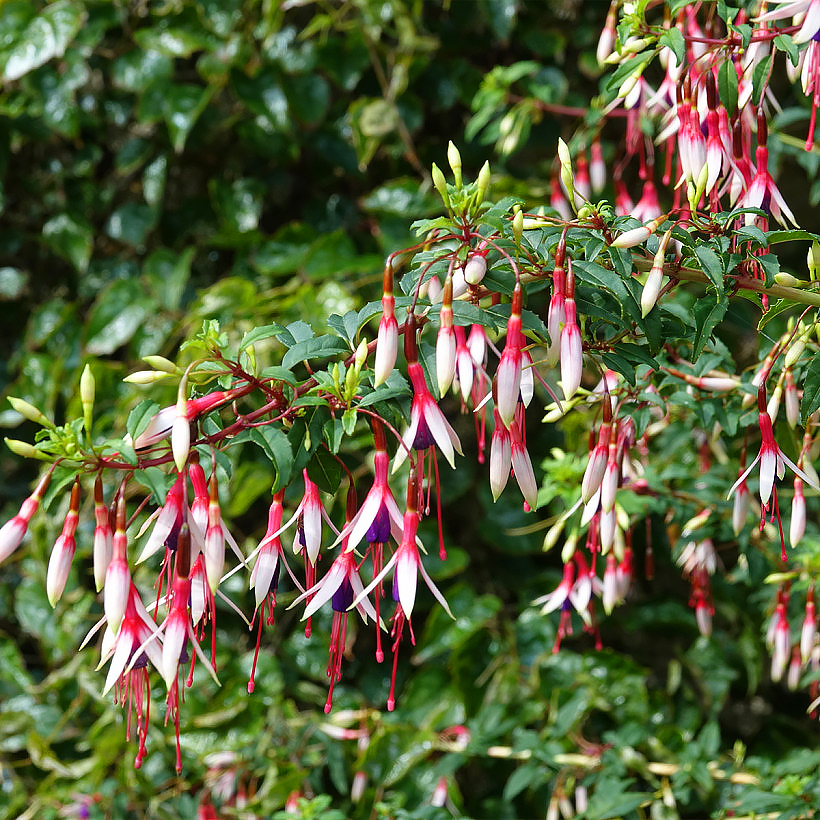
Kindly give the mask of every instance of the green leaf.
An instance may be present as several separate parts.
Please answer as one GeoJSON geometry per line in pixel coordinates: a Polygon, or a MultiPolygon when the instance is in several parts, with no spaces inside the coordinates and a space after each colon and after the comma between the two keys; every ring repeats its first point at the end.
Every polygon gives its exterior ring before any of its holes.
{"type": "Polygon", "coordinates": [[[86,273],[93,248],[93,236],[91,227],[86,223],[64,213],[53,217],[45,223],[42,230],[44,240],[51,250],[70,262],[79,273],[86,273]]]}
{"type": "Polygon", "coordinates": [[[150,421],[160,411],[160,406],[157,402],[147,399],[140,402],[129,414],[126,424],[126,429],[132,440],[135,441],[141,433],[145,431],[150,421]]]}
{"type": "Polygon", "coordinates": [[[143,470],[135,470],[133,474],[134,479],[151,491],[155,504],[159,506],[164,505],[167,494],[173,481],[173,476],[168,474],[160,468],[155,466],[151,466],[143,470]]]}
{"type": "Polygon", "coordinates": [[[287,435],[281,430],[272,426],[254,427],[250,432],[250,439],[261,447],[270,461],[274,468],[275,474],[272,491],[275,492],[287,485],[290,480],[294,459],[291,443],[287,435]]]}
{"type": "Polygon", "coordinates": [[[100,293],[92,309],[86,325],[86,351],[95,355],[108,355],[132,338],[149,314],[156,310],[156,305],[148,299],[139,283],[133,280],[120,280],[114,282],[100,293]]]}
{"type": "Polygon", "coordinates": [[[143,92],[152,82],[170,78],[173,72],[173,60],[168,56],[155,51],[142,49],[134,49],[114,59],[111,65],[111,78],[114,86],[122,90],[132,92],[143,92]]]}
{"type": "Polygon", "coordinates": [[[282,366],[289,369],[294,365],[305,360],[316,358],[324,358],[348,352],[349,348],[347,343],[337,337],[324,335],[295,343],[286,353],[282,361],[282,366]]]}
{"type": "Polygon", "coordinates": [[[601,354],[603,360],[607,367],[621,374],[633,387],[636,383],[636,374],[634,366],[624,357],[614,352],[605,352],[601,354]]]}
{"type": "Polygon", "coordinates": [[[775,37],[773,42],[777,49],[786,53],[788,56],[793,66],[797,66],[799,59],[799,50],[792,37],[786,35],[780,34],[775,37]]]}
{"type": "Polygon", "coordinates": [[[106,224],[106,231],[111,238],[132,246],[138,247],[143,245],[149,232],[153,228],[156,221],[156,215],[153,209],[143,203],[135,201],[128,201],[112,212],[106,224]]]}
{"type": "Polygon", "coordinates": [[[820,354],[815,353],[804,376],[803,383],[803,396],[801,402],[801,419],[803,426],[807,425],[809,416],[820,408],[820,354]]]}
{"type": "Polygon", "coordinates": [[[726,59],[720,66],[718,73],[718,91],[720,100],[722,101],[730,116],[734,114],[737,108],[738,102],[738,80],[736,67],[732,60],[726,59]]]}
{"type": "Polygon", "coordinates": [[[41,13],[32,20],[7,52],[2,74],[3,78],[6,82],[17,80],[55,57],[62,57],[68,46],[80,30],[86,15],[82,4],[73,0],[57,0],[45,6],[41,13]]]}
{"type": "Polygon", "coordinates": [[[151,293],[166,310],[175,310],[180,307],[181,300],[190,275],[192,261],[196,250],[194,246],[190,246],[178,253],[166,248],[158,248],[144,262],[142,272],[147,281],[148,287],[151,293]]]}
{"type": "Polygon", "coordinates": [[[355,346],[355,340],[359,329],[358,316],[358,311],[352,310],[347,312],[343,317],[336,314],[331,314],[328,318],[328,325],[334,330],[343,338],[347,340],[352,350],[355,346]]]}
{"type": "Polygon", "coordinates": [[[714,285],[719,292],[723,292],[723,265],[719,256],[713,249],[705,245],[698,245],[695,249],[695,253],[703,271],[714,285]]]}
{"type": "Polygon", "coordinates": [[[162,113],[168,129],[174,151],[178,154],[182,152],[191,130],[217,88],[213,86],[202,87],[190,84],[179,84],[177,85],[166,85],[162,90],[162,113]]]}
{"type": "Polygon", "coordinates": [[[775,230],[768,233],[767,236],[769,244],[776,244],[784,242],[804,240],[809,241],[818,239],[818,234],[806,230],[798,229],[791,229],[789,230],[775,230]]]}
{"type": "Polygon", "coordinates": [[[724,294],[720,294],[720,298],[713,302],[709,293],[704,298],[698,301],[694,308],[694,316],[696,323],[696,332],[693,349],[692,362],[697,361],[710,337],[714,328],[723,318],[728,308],[728,300],[724,294]]]}
{"type": "Polygon", "coordinates": [[[209,184],[211,199],[224,229],[232,233],[245,233],[255,230],[258,226],[262,211],[265,189],[261,180],[245,178],[228,183],[218,179],[212,179],[209,184]]]}
{"type": "Polygon", "coordinates": [[[754,106],[759,106],[768,80],[771,64],[773,58],[771,54],[760,61],[755,67],[753,75],[753,88],[752,101],[754,106]]]}
{"type": "Polygon", "coordinates": [[[239,348],[239,353],[260,341],[274,337],[285,331],[285,328],[276,323],[257,327],[252,330],[245,333],[241,341],[239,348]]]}
{"type": "Polygon", "coordinates": [[[664,32],[664,33],[659,39],[659,44],[669,47],[675,55],[676,59],[678,65],[683,65],[685,61],[685,42],[681,32],[677,27],[673,26],[664,32]]]}
{"type": "Polygon", "coordinates": [[[307,464],[308,477],[323,491],[335,495],[340,489],[342,478],[342,469],[336,458],[325,450],[320,448],[314,453],[313,457],[307,464]]]}
{"type": "Polygon", "coordinates": [[[796,303],[788,299],[780,299],[763,314],[758,324],[757,329],[762,330],[770,321],[786,311],[796,308],[800,306],[796,303]]]}

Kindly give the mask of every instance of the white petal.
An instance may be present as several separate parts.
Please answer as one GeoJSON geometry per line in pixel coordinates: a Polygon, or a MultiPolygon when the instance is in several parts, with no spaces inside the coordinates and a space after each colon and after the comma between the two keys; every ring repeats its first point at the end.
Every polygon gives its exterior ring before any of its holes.
{"type": "Polygon", "coordinates": [[[419,564],[418,555],[414,556],[409,548],[399,550],[400,554],[396,566],[396,573],[399,601],[406,616],[410,620],[414,604],[417,585],[417,568],[419,564]]]}

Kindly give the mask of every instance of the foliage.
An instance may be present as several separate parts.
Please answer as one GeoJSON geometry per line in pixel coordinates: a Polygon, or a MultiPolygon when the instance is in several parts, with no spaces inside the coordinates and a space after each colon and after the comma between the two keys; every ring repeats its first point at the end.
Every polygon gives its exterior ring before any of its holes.
{"type": "MultiPolygon", "coordinates": [[[[780,85],[785,62],[809,61],[818,45],[776,17],[764,24],[722,2],[703,6],[614,3],[605,27],[599,5],[566,2],[548,10],[507,0],[464,2],[170,2],[142,4],[11,0],[3,4],[0,166],[0,284],[8,345],[3,423],[15,430],[3,463],[9,527],[0,532],[0,713],[0,784],[8,817],[486,817],[586,817],[811,816],[820,799],[809,697],[784,690],[818,686],[816,636],[801,657],[800,626],[813,605],[818,535],[810,514],[782,564],[778,526],[816,505],[812,461],[819,397],[815,323],[817,235],[797,196],[817,197],[816,154],[801,148],[814,91],[780,85]],[[371,485],[369,462],[405,453],[392,434],[421,417],[447,458],[439,401],[468,455],[432,474],[420,450],[392,484],[404,518],[405,533],[418,523],[423,557],[410,536],[392,553],[359,547],[364,582],[395,559],[399,599],[381,598],[382,634],[334,599],[303,624],[297,584],[319,582],[347,544],[304,562],[307,580],[257,581],[263,561],[281,561],[279,523],[300,505],[294,551],[305,550],[316,498],[342,531],[371,485]],[[189,605],[207,613],[186,640],[169,618],[153,644],[177,649],[157,660],[143,631],[128,655],[151,655],[146,679],[138,662],[115,710],[93,651],[76,651],[100,616],[115,617],[117,595],[91,546],[105,525],[127,541],[132,573],[146,604],[168,592],[155,617],[189,609],[186,538],[219,538],[223,518],[253,573],[229,573],[219,589],[254,621],[207,593],[214,552],[205,546],[189,605]],[[747,140],[738,164],[765,143],[774,92],[785,105],[769,123],[770,166],[757,155],[741,187],[769,166],[812,182],[787,196],[803,228],[769,223],[778,213],[774,180],[761,200],[735,197],[728,163],[717,186],[691,166],[661,173],[662,150],[676,163],[683,148],[668,127],[644,83],[668,83],[678,67],[705,100],[711,75],[725,120],[747,140]],[[763,498],[759,533],[725,493],[758,450],[763,498]],[[44,496],[21,549],[12,524],[39,461],[58,462],[44,496]],[[611,501],[579,504],[595,457],[619,469],[611,501]],[[174,507],[178,474],[197,459],[204,469],[191,517],[174,507]],[[163,577],[157,556],[133,566],[151,511],[161,507],[152,547],[174,547],[163,577]],[[467,367],[456,332],[473,326],[498,348],[467,367]],[[792,494],[784,482],[767,494],[764,474],[782,453],[800,465],[792,494]],[[430,573],[453,617],[421,586],[408,598],[408,564],[430,573]],[[191,668],[214,664],[221,686],[198,667],[190,689],[177,669],[199,639],[203,652],[191,668]],[[64,590],[54,580],[54,556],[74,541],[79,546],[64,590]],[[512,381],[533,375],[536,399],[527,412],[512,381]],[[450,345],[461,357],[452,396],[446,370],[450,345]],[[328,695],[327,646],[343,671],[328,695]],[[808,282],[791,247],[810,248],[808,282]],[[406,364],[393,371],[390,342],[404,348],[406,364]],[[597,151],[611,172],[596,189],[597,151]],[[489,447],[480,425],[495,417],[489,447]]],[[[121,632],[146,628],[123,612],[121,632]]]]}

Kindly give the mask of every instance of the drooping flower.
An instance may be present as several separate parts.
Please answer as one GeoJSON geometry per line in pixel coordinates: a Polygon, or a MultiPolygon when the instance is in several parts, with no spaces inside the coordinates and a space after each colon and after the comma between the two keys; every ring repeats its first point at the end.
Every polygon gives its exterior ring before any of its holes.
{"type": "Polygon", "coordinates": [[[498,413],[504,425],[509,429],[519,401],[522,372],[522,358],[523,336],[521,327],[522,291],[520,283],[516,283],[513,293],[510,316],[508,321],[506,341],[496,374],[497,389],[496,402],[498,413]]]}
{"type": "Polygon", "coordinates": [[[47,597],[53,608],[63,593],[75,551],[75,534],[79,519],[79,497],[80,485],[77,477],[72,488],[69,510],[65,519],[63,529],[52,550],[48,566],[46,583],[47,597]]]}
{"type": "Polygon", "coordinates": [[[101,591],[104,585],[107,570],[113,554],[113,534],[110,523],[108,509],[104,501],[101,476],[99,474],[95,480],[94,497],[95,526],[93,542],[93,566],[96,590],[101,591]]]}
{"type": "MultiPolygon", "coordinates": [[[[405,335],[405,347],[408,363],[408,371],[413,389],[413,394],[409,426],[403,435],[401,444],[394,459],[392,471],[396,471],[406,459],[411,447],[422,452],[436,444],[451,467],[455,468],[454,453],[462,454],[461,444],[459,439],[435,401],[427,386],[422,368],[415,352],[415,338],[410,342],[409,337],[415,335],[415,331],[408,328],[405,335]]],[[[415,327],[415,323],[408,317],[408,325],[415,327]]]]}
{"type": "Polygon", "coordinates": [[[139,746],[134,766],[139,768],[144,757],[150,706],[150,685],[147,665],[149,660],[157,670],[161,670],[162,658],[161,642],[155,639],[149,641],[157,626],[150,617],[141,600],[137,588],[131,582],[124,615],[119,629],[115,631],[108,625],[103,638],[99,668],[110,660],[110,664],[103,690],[103,695],[116,685],[116,701],[129,710],[126,726],[126,739],[130,740],[132,713],[136,714],[136,730],[139,746]],[[140,657],[133,657],[139,651],[140,657]]]}
{"type": "Polygon", "coordinates": [[[4,561],[17,549],[26,533],[30,521],[37,509],[49,484],[56,465],[55,463],[40,479],[34,491],[23,503],[17,515],[4,524],[0,531],[0,564],[4,561]]]}
{"type": "Polygon", "coordinates": [[[385,382],[394,369],[398,350],[398,326],[394,311],[395,301],[393,293],[393,272],[389,261],[385,268],[383,276],[382,316],[379,326],[376,348],[376,355],[374,367],[374,387],[378,387],[385,382]]]}

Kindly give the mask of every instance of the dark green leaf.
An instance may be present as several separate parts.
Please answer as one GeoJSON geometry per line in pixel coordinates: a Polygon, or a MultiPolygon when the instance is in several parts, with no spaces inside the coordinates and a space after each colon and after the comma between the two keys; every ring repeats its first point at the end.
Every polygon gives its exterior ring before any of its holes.
{"type": "Polygon", "coordinates": [[[722,101],[730,116],[736,111],[738,102],[738,81],[737,72],[735,64],[732,60],[728,59],[722,62],[718,71],[718,91],[720,100],[722,101]]]}
{"type": "Polygon", "coordinates": [[[335,457],[325,450],[320,448],[314,454],[307,466],[308,476],[322,491],[336,495],[341,484],[342,476],[341,466],[335,457]]]}
{"type": "Polygon", "coordinates": [[[325,358],[349,351],[347,343],[337,337],[325,335],[298,342],[287,351],[282,362],[283,367],[290,368],[294,365],[306,360],[316,358],[325,358]]]}
{"type": "Polygon", "coordinates": [[[820,408],[820,354],[815,354],[812,359],[806,372],[803,381],[803,396],[801,402],[801,419],[803,426],[807,425],[809,416],[820,408]]]}
{"type": "Polygon", "coordinates": [[[664,33],[659,39],[659,44],[669,47],[674,53],[678,65],[683,65],[685,61],[685,42],[682,33],[676,26],[672,26],[664,32],[664,33]]]}
{"type": "Polygon", "coordinates": [[[274,470],[274,480],[272,484],[272,492],[281,489],[289,483],[293,467],[294,457],[290,441],[287,435],[279,429],[270,425],[266,426],[253,428],[250,432],[250,439],[261,447],[273,466],[274,470]]]}
{"type": "Polygon", "coordinates": [[[698,245],[695,249],[695,253],[703,271],[715,286],[719,293],[723,291],[723,265],[719,256],[713,249],[705,245],[698,245]]]}
{"type": "Polygon", "coordinates": [[[62,56],[69,45],[81,28],[85,15],[85,11],[82,4],[73,0],[57,0],[46,6],[40,14],[34,18],[6,53],[3,69],[3,80],[8,81],[17,80],[29,72],[56,57],[62,56]]]}
{"type": "Polygon", "coordinates": [[[87,270],[93,247],[93,236],[91,227],[86,223],[64,213],[54,217],[45,223],[42,230],[45,243],[55,252],[70,262],[79,273],[83,273],[87,270]]]}
{"type": "Polygon", "coordinates": [[[126,429],[132,440],[135,441],[141,433],[145,431],[150,421],[160,409],[160,405],[157,402],[147,399],[140,402],[129,414],[126,425],[126,429]]]}
{"type": "Polygon", "coordinates": [[[694,309],[694,316],[696,323],[696,333],[693,350],[692,361],[697,361],[709,339],[715,326],[722,320],[728,307],[728,300],[722,293],[717,301],[713,301],[713,294],[707,294],[704,298],[697,302],[694,309]]]}

